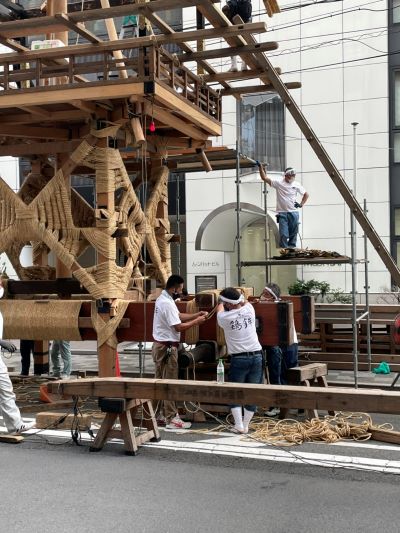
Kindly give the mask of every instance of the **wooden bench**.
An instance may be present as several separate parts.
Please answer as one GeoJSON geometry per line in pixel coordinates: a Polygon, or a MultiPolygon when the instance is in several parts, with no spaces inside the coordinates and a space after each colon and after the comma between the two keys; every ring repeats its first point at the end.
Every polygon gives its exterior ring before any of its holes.
{"type": "Polygon", "coordinates": [[[157,442],[161,440],[151,400],[116,398],[99,398],[99,406],[106,415],[98,431],[94,441],[90,447],[90,451],[95,452],[101,450],[108,439],[118,438],[124,441],[125,454],[130,455],[136,455],[140,445],[148,441],[157,442]],[[139,427],[143,425],[148,430],[135,436],[134,422],[137,422],[139,427]],[[119,420],[121,429],[113,429],[118,418],[119,420]],[[139,417],[139,409],[142,413],[142,418],[139,417]]]}
{"type": "MultiPolygon", "coordinates": [[[[325,363],[311,363],[309,364],[290,368],[287,372],[288,385],[301,386],[310,387],[314,383],[321,387],[326,387],[328,386],[326,377],[328,373],[327,366],[325,363]]],[[[306,409],[306,416],[309,418],[318,418],[318,411],[315,409],[306,409]]],[[[286,408],[281,408],[280,414],[280,418],[286,418],[289,410],[286,408]]],[[[329,411],[329,414],[334,415],[334,411],[329,411]]]]}

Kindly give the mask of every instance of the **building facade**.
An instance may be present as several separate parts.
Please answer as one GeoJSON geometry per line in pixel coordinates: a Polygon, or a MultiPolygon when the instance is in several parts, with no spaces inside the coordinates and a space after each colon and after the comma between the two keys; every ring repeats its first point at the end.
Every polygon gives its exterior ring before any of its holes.
{"type": "MultiPolygon", "coordinates": [[[[302,89],[292,91],[293,96],[333,161],[361,204],[366,199],[369,219],[396,259],[400,244],[400,193],[396,155],[400,150],[400,133],[396,133],[398,109],[394,107],[397,83],[400,90],[400,62],[397,45],[400,16],[400,1],[394,0],[393,6],[382,0],[366,3],[359,0],[314,3],[281,1],[282,14],[266,19],[263,2],[253,2],[253,21],[266,20],[269,29],[260,39],[278,41],[279,49],[268,54],[275,67],[281,67],[284,81],[301,81],[302,89]],[[352,123],[356,123],[356,143],[352,123]],[[356,174],[353,166],[356,152],[356,174]],[[388,45],[393,55],[388,56],[388,45]]],[[[263,116],[246,124],[246,106],[229,97],[224,99],[223,137],[215,142],[233,148],[238,138],[241,151],[268,163],[271,173],[282,171],[286,165],[297,168],[297,178],[311,195],[302,212],[298,245],[304,248],[334,250],[345,255],[351,255],[349,209],[289,113],[285,109],[283,126],[271,113],[268,127],[263,116]],[[266,142],[265,137],[274,137],[276,142],[266,142]],[[246,128],[254,128],[250,136],[246,128]]],[[[232,171],[186,176],[187,274],[189,289],[194,290],[198,277],[216,274],[218,287],[237,283],[236,223],[236,171],[232,171]],[[203,228],[208,223],[212,231],[203,228]],[[215,239],[215,230],[221,238],[215,239]]],[[[284,286],[298,278],[328,281],[332,287],[346,291],[351,291],[351,265],[340,266],[273,267],[270,276],[284,286]]],[[[265,259],[265,216],[246,216],[241,216],[241,257],[243,261],[265,259]]],[[[253,210],[264,208],[262,186],[256,173],[241,175],[240,202],[253,210]]],[[[368,244],[370,290],[376,292],[390,288],[390,276],[375,250],[368,244]]],[[[265,267],[247,267],[242,269],[242,282],[260,291],[265,281],[265,267]]],[[[270,251],[274,253],[276,232],[274,191],[269,191],[267,196],[270,251]]],[[[263,102],[261,96],[247,98],[257,107],[255,114],[261,113],[271,95],[266,94],[263,102]]],[[[363,232],[357,224],[357,259],[364,258],[363,232]]],[[[363,265],[358,265],[358,292],[364,291],[363,265]]],[[[219,65],[226,71],[230,66],[228,59],[219,65]]]]}

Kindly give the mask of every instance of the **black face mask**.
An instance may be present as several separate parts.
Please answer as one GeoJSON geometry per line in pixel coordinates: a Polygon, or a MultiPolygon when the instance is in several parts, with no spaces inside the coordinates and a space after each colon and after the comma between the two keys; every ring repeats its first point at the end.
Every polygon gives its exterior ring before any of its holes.
{"type": "Polygon", "coordinates": [[[179,298],[181,298],[182,294],[180,293],[173,293],[172,296],[173,300],[175,300],[179,298]]]}

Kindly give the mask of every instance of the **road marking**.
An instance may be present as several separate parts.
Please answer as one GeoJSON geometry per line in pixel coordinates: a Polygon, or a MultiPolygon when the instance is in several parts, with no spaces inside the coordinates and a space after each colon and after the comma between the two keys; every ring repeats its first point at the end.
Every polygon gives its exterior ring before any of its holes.
{"type": "MultiPolygon", "coordinates": [[[[308,444],[304,444],[302,448],[285,448],[268,445],[227,432],[210,432],[209,437],[190,442],[185,441],[165,440],[155,443],[147,442],[143,446],[157,449],[206,454],[212,454],[230,457],[238,457],[257,460],[261,460],[335,468],[344,468],[395,474],[400,476],[400,461],[354,456],[296,451],[305,449],[308,444]]],[[[41,430],[33,429],[23,434],[28,437],[52,437],[58,439],[71,439],[71,432],[67,430],[53,430],[49,429],[41,430]]],[[[351,443],[343,442],[334,444],[344,446],[354,445],[365,448],[400,451],[398,446],[372,445],[360,443],[351,443]]],[[[89,443],[93,441],[87,432],[81,432],[81,441],[89,443]]],[[[112,439],[108,442],[121,446],[124,442],[120,439],[112,439]]],[[[181,430],[166,431],[160,428],[161,432],[170,433],[188,433],[187,431],[181,430]]],[[[5,427],[0,427],[0,433],[6,433],[5,427]]],[[[24,418],[28,421],[32,419],[24,418]]]]}

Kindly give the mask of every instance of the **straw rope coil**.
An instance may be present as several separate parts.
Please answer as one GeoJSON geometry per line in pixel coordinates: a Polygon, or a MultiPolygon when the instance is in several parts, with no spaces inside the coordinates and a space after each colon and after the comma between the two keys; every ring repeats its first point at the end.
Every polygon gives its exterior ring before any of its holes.
{"type": "Polygon", "coordinates": [[[15,339],[52,340],[52,339],[81,340],[81,336],[79,330],[79,314],[83,301],[61,300],[0,300],[0,312],[2,313],[4,322],[4,338],[15,339]]]}
{"type": "Polygon", "coordinates": [[[333,416],[327,416],[322,419],[316,418],[304,421],[299,421],[290,419],[280,420],[267,420],[263,418],[255,418],[250,427],[252,431],[251,438],[261,442],[282,446],[290,446],[297,445],[307,442],[319,442],[333,443],[343,439],[352,440],[367,440],[371,438],[371,434],[370,429],[372,425],[371,417],[366,413],[349,413],[345,414],[340,412],[333,416]]]}

